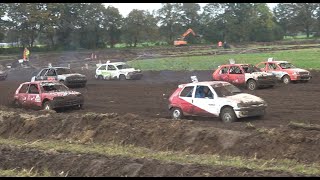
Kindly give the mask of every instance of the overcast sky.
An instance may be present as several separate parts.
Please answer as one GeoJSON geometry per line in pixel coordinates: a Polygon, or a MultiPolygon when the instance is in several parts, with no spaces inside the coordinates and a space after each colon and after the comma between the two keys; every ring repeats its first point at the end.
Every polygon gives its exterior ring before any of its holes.
{"type": "MultiPolygon", "coordinates": [[[[104,4],[106,7],[110,5],[114,7],[119,9],[119,12],[125,17],[134,9],[143,10],[147,10],[151,12],[153,11],[151,10],[157,10],[161,8],[161,3],[104,3],[104,4]]],[[[278,3],[267,3],[270,8],[272,9],[278,3]]],[[[208,3],[197,3],[202,7],[206,5],[208,3]]]]}

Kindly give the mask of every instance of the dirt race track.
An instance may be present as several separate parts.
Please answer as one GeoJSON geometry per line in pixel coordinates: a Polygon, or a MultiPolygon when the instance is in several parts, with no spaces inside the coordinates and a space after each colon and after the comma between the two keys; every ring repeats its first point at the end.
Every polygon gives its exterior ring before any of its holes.
{"type": "MultiPolygon", "coordinates": [[[[59,112],[46,116],[46,112],[11,108],[10,104],[14,91],[21,82],[28,81],[34,73],[34,69],[12,70],[6,81],[0,81],[0,138],[14,138],[30,140],[47,139],[61,140],[66,139],[71,139],[83,142],[105,143],[110,141],[122,144],[132,144],[139,147],[144,147],[158,151],[172,150],[177,151],[186,151],[196,154],[215,154],[237,156],[249,158],[255,157],[262,159],[290,159],[307,164],[315,163],[320,161],[320,129],[309,129],[290,126],[290,122],[294,122],[319,125],[320,107],[318,101],[320,94],[320,72],[312,71],[313,78],[309,83],[284,85],[280,84],[271,89],[260,89],[253,92],[244,91],[261,97],[267,101],[268,105],[267,114],[263,119],[246,118],[232,124],[225,124],[216,118],[190,118],[176,122],[170,119],[167,107],[167,98],[180,83],[190,82],[190,75],[196,75],[201,80],[210,80],[212,71],[176,72],[167,71],[155,72],[144,72],[144,76],[141,80],[129,81],[99,81],[94,79],[92,71],[81,71],[81,73],[86,74],[89,80],[86,88],[80,88],[74,89],[83,93],[85,97],[85,105],[83,110],[59,112]],[[107,113],[105,116],[91,113],[107,113]]],[[[193,164],[186,164],[166,163],[150,159],[136,159],[121,157],[112,157],[90,154],[77,155],[70,152],[62,152],[50,154],[34,149],[17,148],[0,144],[1,169],[11,169],[19,167],[42,169],[46,167],[56,176],[63,170],[69,169],[69,176],[300,176],[300,175],[277,171],[259,171],[230,167],[216,167],[193,164]],[[99,167],[92,171],[93,167],[99,167]],[[4,159],[13,159],[9,161],[4,159]]]]}
{"type": "MultiPolygon", "coordinates": [[[[80,67],[87,63],[84,59],[90,56],[91,52],[75,53],[71,52],[62,54],[56,53],[51,54],[33,55],[32,60],[34,67],[42,67],[51,62],[65,66],[69,63],[77,72],[87,75],[88,80],[87,87],[73,89],[82,92],[85,97],[84,110],[69,110],[61,112],[49,112],[12,108],[10,104],[12,100],[13,94],[20,83],[28,81],[40,69],[11,69],[5,82],[0,80],[0,170],[25,169],[39,171],[46,169],[54,176],[306,176],[306,174],[271,170],[255,170],[248,168],[229,166],[210,166],[198,164],[169,162],[148,158],[120,156],[110,156],[92,153],[78,153],[70,151],[42,150],[28,146],[20,146],[2,143],[6,139],[19,139],[33,143],[39,141],[51,140],[61,142],[74,142],[86,145],[112,143],[146,148],[151,151],[163,151],[186,152],[198,155],[208,154],[266,160],[271,163],[275,159],[286,159],[293,160],[306,166],[320,162],[320,106],[319,102],[320,92],[320,71],[311,71],[313,77],[310,82],[285,85],[277,84],[273,89],[260,89],[252,92],[244,89],[242,91],[262,97],[268,103],[267,114],[263,119],[245,118],[233,123],[224,124],[217,118],[200,118],[190,117],[183,120],[175,121],[171,119],[167,108],[169,95],[182,83],[190,82],[190,76],[196,75],[200,81],[211,80],[212,71],[163,71],[159,72],[155,71],[144,72],[144,76],[141,80],[115,81],[99,81],[94,79],[94,62],[89,63],[89,71],[80,67]]],[[[146,57],[151,53],[152,57],[168,56],[174,51],[185,52],[181,47],[169,50],[131,51],[121,53],[117,51],[100,52],[99,56],[108,59],[128,60],[142,55],[146,57]]]]}

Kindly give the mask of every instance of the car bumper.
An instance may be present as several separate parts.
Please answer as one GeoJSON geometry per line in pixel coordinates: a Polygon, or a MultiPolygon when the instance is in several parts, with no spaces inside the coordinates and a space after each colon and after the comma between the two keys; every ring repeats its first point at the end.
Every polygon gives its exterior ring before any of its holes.
{"type": "Polygon", "coordinates": [[[129,74],[127,75],[127,79],[137,80],[142,78],[143,74],[141,73],[136,73],[132,74],[129,74]]]}
{"type": "Polygon", "coordinates": [[[83,105],[84,101],[84,97],[82,96],[78,97],[67,97],[55,98],[52,102],[53,109],[54,108],[71,107],[74,106],[83,105]]]}
{"type": "Polygon", "coordinates": [[[4,74],[0,75],[0,80],[5,80],[7,78],[7,74],[4,74]]]}
{"type": "Polygon", "coordinates": [[[302,80],[309,80],[313,77],[310,75],[299,75],[301,76],[297,76],[291,79],[294,81],[295,80],[299,80],[297,81],[302,80]]]}
{"type": "Polygon", "coordinates": [[[87,82],[87,80],[67,80],[66,82],[65,80],[65,85],[69,87],[78,86],[85,86],[87,82]]]}
{"type": "Polygon", "coordinates": [[[271,86],[276,84],[277,80],[275,77],[273,78],[258,79],[257,82],[258,86],[271,86]]]}
{"type": "Polygon", "coordinates": [[[263,116],[265,113],[266,106],[261,106],[259,107],[249,107],[235,108],[234,110],[237,117],[238,118],[248,117],[257,116],[263,116]]]}

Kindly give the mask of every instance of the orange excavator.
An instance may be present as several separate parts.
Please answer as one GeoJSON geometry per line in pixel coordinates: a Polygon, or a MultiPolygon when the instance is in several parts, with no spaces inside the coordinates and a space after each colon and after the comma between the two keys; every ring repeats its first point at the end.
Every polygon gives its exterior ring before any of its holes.
{"type": "Polygon", "coordinates": [[[178,39],[174,41],[174,46],[180,46],[187,45],[187,41],[184,40],[185,37],[190,33],[191,33],[195,36],[198,37],[201,35],[196,35],[196,34],[190,27],[180,38],[176,38],[178,39]]]}

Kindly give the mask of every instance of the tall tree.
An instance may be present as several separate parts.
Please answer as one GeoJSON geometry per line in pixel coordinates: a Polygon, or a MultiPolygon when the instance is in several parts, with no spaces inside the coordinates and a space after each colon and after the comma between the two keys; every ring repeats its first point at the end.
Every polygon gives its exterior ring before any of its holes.
{"type": "Polygon", "coordinates": [[[175,38],[177,35],[182,33],[181,30],[182,30],[181,26],[183,26],[179,23],[180,13],[180,12],[182,4],[180,3],[162,3],[162,7],[157,11],[158,18],[160,26],[160,33],[164,35],[168,42],[168,43],[172,43],[175,38]]]}
{"type": "Polygon", "coordinates": [[[129,14],[127,18],[125,18],[123,27],[122,29],[123,33],[123,37],[126,43],[130,45],[131,47],[132,43],[134,47],[136,47],[138,42],[140,42],[143,40],[148,40],[148,38],[154,30],[154,29],[157,25],[155,19],[156,18],[151,18],[152,16],[149,12],[142,10],[133,9],[129,14]]]}
{"type": "Polygon", "coordinates": [[[122,26],[123,20],[123,18],[118,9],[112,6],[108,6],[103,12],[103,18],[104,16],[103,22],[103,26],[107,33],[107,40],[109,43],[111,48],[113,48],[116,43],[120,40],[120,35],[121,31],[120,30],[122,26]]]}

